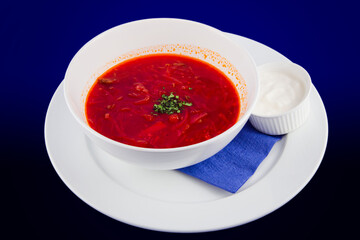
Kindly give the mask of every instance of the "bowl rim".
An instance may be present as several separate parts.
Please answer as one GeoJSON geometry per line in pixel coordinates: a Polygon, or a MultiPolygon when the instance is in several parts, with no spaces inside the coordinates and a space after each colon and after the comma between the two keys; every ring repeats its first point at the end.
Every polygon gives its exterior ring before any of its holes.
{"type": "Polygon", "coordinates": [[[144,152],[161,153],[177,152],[194,149],[203,146],[209,145],[221,138],[225,135],[229,134],[235,131],[242,126],[245,125],[249,118],[257,100],[259,96],[259,92],[260,86],[256,64],[254,59],[251,55],[246,48],[233,41],[230,37],[226,36],[223,32],[215,28],[205,24],[191,20],[175,18],[149,18],[127,22],[113,27],[102,32],[95,36],[83,45],[72,58],[67,68],[64,79],[64,96],[66,104],[72,115],[76,120],[86,131],[90,133],[97,138],[109,144],[130,150],[132,150],[144,152]],[[89,46],[93,42],[102,37],[109,32],[126,25],[134,24],[138,24],[144,22],[148,22],[150,21],[169,21],[186,22],[192,24],[196,24],[209,30],[221,35],[221,36],[229,41],[234,42],[238,48],[240,48],[246,53],[247,57],[251,62],[254,68],[254,72],[256,81],[254,93],[254,99],[252,104],[247,103],[247,108],[245,112],[242,116],[238,118],[237,122],[228,129],[216,136],[204,141],[197,143],[180,147],[166,148],[152,148],[140,147],[127,144],[116,141],[104,136],[93,129],[84,121],[79,118],[72,108],[68,98],[66,89],[67,84],[66,77],[70,66],[75,59],[78,53],[89,46]]]}
{"type": "MultiPolygon", "coordinates": [[[[259,72],[259,68],[266,66],[272,65],[279,66],[279,65],[286,66],[291,66],[296,68],[305,74],[306,77],[305,80],[306,81],[305,86],[306,87],[304,96],[303,96],[302,100],[293,107],[290,109],[286,111],[281,113],[268,115],[264,115],[253,113],[250,114],[255,117],[264,119],[273,118],[277,118],[282,117],[286,115],[289,115],[301,108],[302,106],[310,96],[312,86],[312,82],[311,78],[309,74],[303,67],[298,64],[292,62],[278,61],[273,61],[275,62],[271,62],[265,63],[257,67],[257,71],[259,72]]],[[[259,81],[259,87],[260,85],[260,79],[259,81]]]]}

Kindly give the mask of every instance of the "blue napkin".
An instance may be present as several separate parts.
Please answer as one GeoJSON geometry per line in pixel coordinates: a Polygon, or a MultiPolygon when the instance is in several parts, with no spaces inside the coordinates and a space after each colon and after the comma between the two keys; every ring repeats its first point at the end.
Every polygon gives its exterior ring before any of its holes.
{"type": "Polygon", "coordinates": [[[234,139],[234,140],[223,149],[215,155],[204,161],[194,165],[184,168],[178,170],[199,179],[230,192],[235,193],[254,173],[259,165],[268,154],[276,142],[281,139],[282,136],[272,136],[264,134],[254,129],[250,123],[248,122],[234,139]]]}

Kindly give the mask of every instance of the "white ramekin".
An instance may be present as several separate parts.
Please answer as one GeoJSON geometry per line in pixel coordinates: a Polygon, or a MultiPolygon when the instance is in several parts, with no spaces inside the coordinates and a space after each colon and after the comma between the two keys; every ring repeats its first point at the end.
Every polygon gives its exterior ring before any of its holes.
{"type": "MultiPolygon", "coordinates": [[[[308,118],[310,110],[309,96],[311,89],[311,79],[309,75],[305,69],[298,65],[291,62],[270,62],[272,63],[267,63],[260,66],[257,69],[260,77],[260,73],[266,71],[274,71],[291,74],[304,82],[305,86],[305,90],[303,98],[298,104],[291,109],[286,112],[279,114],[269,116],[258,113],[253,112],[249,119],[251,123],[257,130],[270,135],[281,135],[286,134],[298,128],[304,124],[308,118]]],[[[260,82],[260,90],[261,88],[261,80],[260,82]]]]}

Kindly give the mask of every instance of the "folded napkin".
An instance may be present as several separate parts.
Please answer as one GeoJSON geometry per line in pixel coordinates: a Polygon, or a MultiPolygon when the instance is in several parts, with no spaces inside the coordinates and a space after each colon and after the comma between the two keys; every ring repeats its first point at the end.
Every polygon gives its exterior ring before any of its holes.
{"type": "Polygon", "coordinates": [[[259,165],[268,154],[276,142],[281,139],[282,136],[272,136],[264,134],[254,129],[250,123],[248,122],[234,139],[234,140],[218,153],[206,160],[197,164],[184,168],[178,170],[180,171],[223,189],[232,193],[234,193],[253,175],[259,165]]]}

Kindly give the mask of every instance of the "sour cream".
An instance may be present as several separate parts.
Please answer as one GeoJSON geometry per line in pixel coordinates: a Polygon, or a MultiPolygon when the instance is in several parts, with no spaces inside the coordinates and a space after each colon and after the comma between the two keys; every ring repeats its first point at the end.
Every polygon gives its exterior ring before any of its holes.
{"type": "Polygon", "coordinates": [[[294,74],[290,71],[283,71],[280,69],[258,69],[259,78],[260,82],[260,91],[259,98],[255,106],[253,113],[260,116],[271,116],[281,114],[287,112],[295,107],[304,99],[306,91],[306,87],[304,81],[298,76],[294,74]]]}

